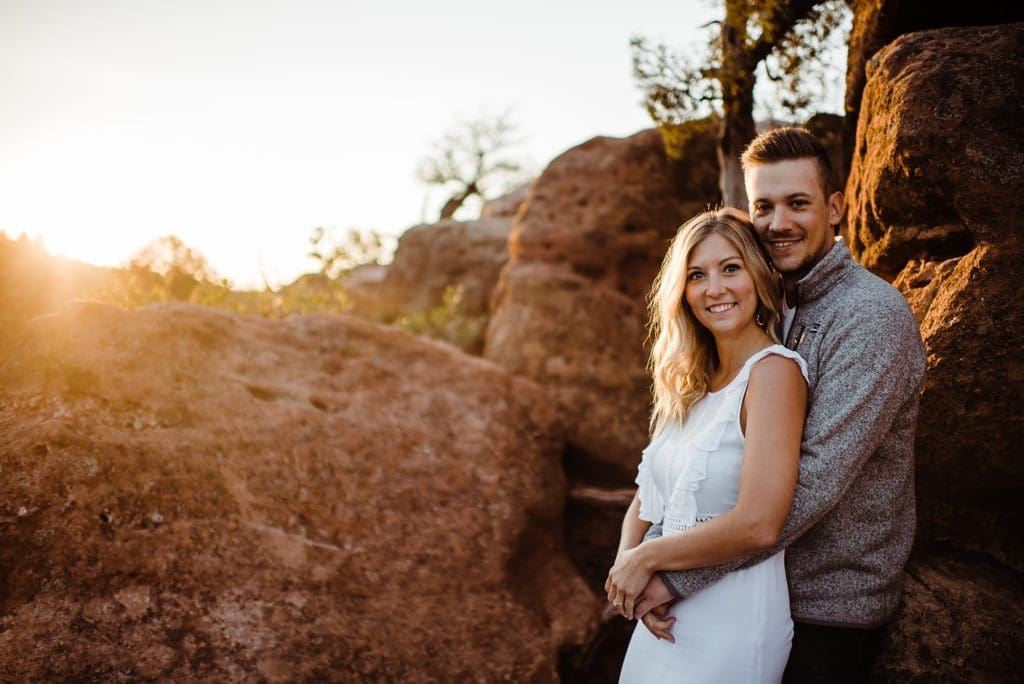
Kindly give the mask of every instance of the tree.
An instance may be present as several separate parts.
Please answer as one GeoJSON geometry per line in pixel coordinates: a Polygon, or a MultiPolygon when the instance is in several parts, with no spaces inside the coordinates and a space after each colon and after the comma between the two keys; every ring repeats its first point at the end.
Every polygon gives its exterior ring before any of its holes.
{"type": "Polygon", "coordinates": [[[382,236],[375,230],[364,231],[356,228],[349,228],[343,239],[337,240],[325,227],[317,226],[312,232],[308,240],[311,250],[306,254],[320,264],[320,273],[330,278],[335,279],[359,266],[381,263],[389,251],[385,245],[382,236]]]}
{"type": "Polygon", "coordinates": [[[719,117],[718,150],[721,192],[725,204],[743,209],[747,207],[739,155],[756,134],[754,118],[755,89],[759,69],[781,88],[780,106],[790,112],[806,107],[810,100],[804,81],[810,65],[818,61],[823,37],[845,22],[850,10],[844,0],[724,0],[724,18],[707,26],[711,29],[706,50],[696,53],[680,53],[663,44],[653,46],[643,37],[632,38],[634,76],[647,95],[647,109],[659,128],[664,129],[713,114],[719,117]]]}
{"type": "Polygon", "coordinates": [[[148,273],[157,278],[164,291],[173,299],[183,301],[188,300],[197,286],[201,284],[219,284],[226,288],[230,285],[225,281],[221,281],[206,259],[197,251],[189,247],[179,238],[172,235],[155,239],[142,248],[131,260],[128,265],[128,270],[141,277],[148,273]]]}
{"type": "Polygon", "coordinates": [[[452,193],[440,212],[440,220],[451,218],[467,199],[475,195],[485,200],[506,190],[519,180],[523,169],[521,163],[505,154],[517,142],[514,137],[517,128],[507,111],[497,116],[483,116],[474,120],[459,122],[432,145],[433,153],[420,161],[416,174],[425,183],[449,187],[452,193]]]}

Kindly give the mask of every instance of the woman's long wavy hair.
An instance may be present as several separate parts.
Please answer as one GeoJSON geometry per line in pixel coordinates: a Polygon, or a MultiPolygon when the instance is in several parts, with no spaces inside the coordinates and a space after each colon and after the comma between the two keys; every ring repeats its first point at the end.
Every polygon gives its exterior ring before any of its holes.
{"type": "Polygon", "coordinates": [[[770,267],[768,257],[745,213],[733,208],[724,208],[700,214],[689,220],[679,229],[668,250],[649,297],[649,335],[654,340],[648,368],[652,376],[654,404],[650,422],[651,435],[656,437],[672,420],[685,421],[693,404],[708,394],[710,379],[719,362],[714,338],[708,329],[698,322],[685,299],[686,278],[690,256],[698,244],[712,234],[719,234],[737,249],[753,281],[759,302],[757,311],[768,335],[777,343],[776,327],[780,319],[777,301],[780,291],[780,280],[770,267]]]}

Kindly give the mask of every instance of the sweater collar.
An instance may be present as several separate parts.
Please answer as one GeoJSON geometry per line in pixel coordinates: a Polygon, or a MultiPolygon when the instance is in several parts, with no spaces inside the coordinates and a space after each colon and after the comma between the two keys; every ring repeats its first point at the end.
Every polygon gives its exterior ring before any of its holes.
{"type": "Polygon", "coordinates": [[[796,306],[801,306],[817,300],[838,284],[848,274],[848,267],[853,264],[851,253],[841,237],[837,237],[835,243],[821,260],[796,284],[797,301],[796,306]]]}

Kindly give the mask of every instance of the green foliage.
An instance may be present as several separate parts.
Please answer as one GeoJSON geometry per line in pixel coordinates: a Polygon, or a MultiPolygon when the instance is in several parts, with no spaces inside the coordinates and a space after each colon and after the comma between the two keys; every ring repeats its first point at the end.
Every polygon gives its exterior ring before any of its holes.
{"type": "Polygon", "coordinates": [[[760,73],[766,79],[758,81],[764,85],[760,100],[767,116],[781,111],[791,119],[803,121],[819,112],[830,110],[842,112],[842,101],[845,91],[845,55],[852,23],[852,16],[849,4],[843,0],[827,0],[816,5],[786,33],[762,63],[760,73]]]}
{"type": "Polygon", "coordinates": [[[446,342],[470,353],[478,354],[482,351],[483,337],[487,320],[485,316],[467,316],[462,308],[463,285],[455,286],[449,285],[443,293],[441,303],[432,309],[399,317],[395,322],[396,326],[413,334],[446,342]]]}
{"type": "MultiPolygon", "coordinates": [[[[219,278],[203,256],[174,236],[160,238],[139,251],[124,267],[112,269],[94,267],[51,256],[43,248],[41,241],[24,237],[12,241],[0,233],[0,283],[7,285],[0,290],[0,323],[5,334],[16,330],[30,317],[51,311],[70,299],[83,297],[126,308],[136,308],[163,302],[179,301],[249,315],[278,319],[293,315],[346,313],[353,309],[342,278],[333,277],[364,263],[380,262],[387,250],[384,239],[372,232],[349,231],[345,242],[333,243],[325,230],[318,227],[310,237],[314,257],[321,263],[321,272],[303,276],[292,283],[274,290],[267,286],[257,291],[234,290],[226,279],[219,278]]],[[[443,341],[471,353],[480,354],[487,317],[466,315],[462,304],[463,287],[448,286],[437,308],[400,317],[394,324],[410,333],[443,341]]],[[[0,334],[0,351],[8,340],[0,334]]]]}
{"type": "Polygon", "coordinates": [[[257,291],[233,290],[227,280],[219,278],[203,256],[172,235],[155,240],[138,252],[124,268],[113,270],[108,277],[84,293],[88,297],[126,308],[135,308],[161,302],[177,301],[270,318],[282,318],[293,314],[338,313],[351,309],[347,295],[337,281],[324,275],[306,276],[274,292],[269,286],[257,291]]]}
{"type": "Polygon", "coordinates": [[[699,139],[713,138],[719,126],[719,118],[716,114],[706,118],[678,123],[662,123],[657,126],[664,147],[668,157],[676,160],[685,158],[686,152],[695,140],[699,139]]]}
{"type": "Polygon", "coordinates": [[[664,44],[654,44],[639,35],[631,39],[634,78],[646,95],[646,108],[657,125],[673,125],[723,112],[723,100],[729,98],[741,83],[754,81],[760,64],[772,87],[761,88],[760,107],[771,117],[807,118],[809,110],[835,97],[830,88],[845,86],[843,80],[823,79],[820,74],[830,68],[831,51],[824,49],[845,43],[849,29],[850,9],[845,0],[797,0],[766,2],[726,0],[724,18],[707,26],[703,48],[680,50],[664,44]]]}

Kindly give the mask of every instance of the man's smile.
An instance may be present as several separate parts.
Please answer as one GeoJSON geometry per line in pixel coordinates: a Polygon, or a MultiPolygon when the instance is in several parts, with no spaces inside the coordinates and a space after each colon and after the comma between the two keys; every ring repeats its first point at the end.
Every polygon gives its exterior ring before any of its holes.
{"type": "Polygon", "coordinates": [[[771,248],[777,250],[785,250],[800,242],[800,238],[789,238],[785,239],[772,239],[766,240],[771,248]]]}

